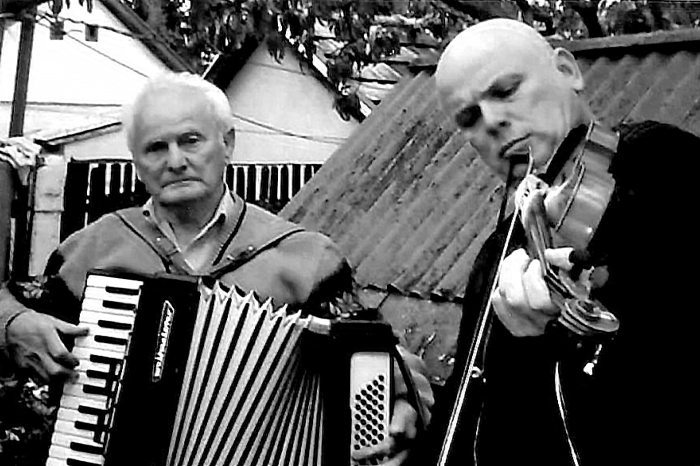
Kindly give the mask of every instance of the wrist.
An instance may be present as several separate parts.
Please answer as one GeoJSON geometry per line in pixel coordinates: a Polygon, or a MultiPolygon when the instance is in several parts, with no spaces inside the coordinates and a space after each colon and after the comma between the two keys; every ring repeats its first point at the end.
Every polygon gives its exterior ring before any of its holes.
{"type": "Polygon", "coordinates": [[[20,316],[32,310],[28,308],[19,308],[21,309],[16,309],[7,313],[0,318],[0,349],[6,352],[8,351],[9,340],[9,329],[11,324],[20,316]]]}

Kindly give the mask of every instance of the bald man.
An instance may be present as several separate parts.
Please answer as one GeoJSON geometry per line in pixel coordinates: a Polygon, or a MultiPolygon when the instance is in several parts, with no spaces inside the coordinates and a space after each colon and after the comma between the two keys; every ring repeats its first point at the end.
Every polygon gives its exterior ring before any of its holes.
{"type": "MultiPolygon", "coordinates": [[[[488,281],[497,266],[508,222],[498,227],[477,258],[467,286],[455,368],[434,419],[433,428],[413,464],[484,465],[699,465],[700,423],[696,377],[700,353],[697,343],[698,315],[690,275],[679,271],[694,252],[684,240],[692,229],[690,220],[693,178],[697,172],[700,138],[673,126],[649,121],[621,126],[620,138],[610,169],[615,181],[614,193],[588,252],[594,257],[601,278],[591,294],[619,317],[621,327],[613,342],[606,345],[592,376],[582,370],[586,360],[572,343],[552,337],[548,324],[560,315],[542,276],[542,265],[526,253],[523,229],[517,229],[500,273],[493,297],[494,320],[484,362],[484,386],[474,384],[453,439],[445,442],[448,421],[455,408],[455,393],[465,367],[475,317],[491,288],[488,281]],[[562,394],[557,397],[554,372],[558,364],[562,394]]],[[[516,182],[526,175],[528,152],[537,172],[569,147],[578,147],[595,118],[583,96],[584,78],[572,54],[563,48],[553,49],[535,30],[514,20],[498,19],[482,22],[463,31],[446,48],[438,64],[435,79],[441,104],[486,164],[505,180],[510,169],[516,182]]],[[[561,248],[547,251],[546,260],[559,267],[570,268],[570,246],[561,248]]]]}

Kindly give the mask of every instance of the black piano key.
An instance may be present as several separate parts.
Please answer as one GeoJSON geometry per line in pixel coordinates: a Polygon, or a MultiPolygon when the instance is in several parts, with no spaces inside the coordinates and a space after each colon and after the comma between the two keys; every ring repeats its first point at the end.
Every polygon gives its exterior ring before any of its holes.
{"type": "Polygon", "coordinates": [[[70,449],[79,452],[94,454],[100,455],[104,453],[104,448],[100,446],[90,445],[83,444],[78,442],[70,442],[70,449]]]}
{"type": "Polygon", "coordinates": [[[100,355],[92,354],[94,355],[90,355],[89,360],[92,362],[113,365],[118,365],[122,363],[122,359],[113,358],[100,355]]]}
{"type": "Polygon", "coordinates": [[[113,329],[120,330],[132,330],[132,325],[127,323],[110,321],[108,320],[98,320],[97,325],[103,328],[113,329]]]}
{"type": "Polygon", "coordinates": [[[84,393],[91,394],[109,396],[113,393],[112,392],[111,390],[105,387],[101,387],[88,384],[84,384],[82,388],[84,393]]]}
{"type": "Polygon", "coordinates": [[[134,311],[137,309],[135,304],[119,302],[108,300],[101,301],[103,307],[106,308],[120,310],[129,310],[134,311]]]}
{"type": "Polygon", "coordinates": [[[115,374],[109,372],[105,372],[91,369],[87,369],[86,372],[87,377],[97,379],[102,379],[107,380],[115,378],[115,374]]]}
{"type": "Polygon", "coordinates": [[[90,462],[87,461],[70,458],[66,460],[66,464],[70,466],[102,466],[98,463],[90,462]]]}
{"type": "Polygon", "coordinates": [[[98,429],[98,425],[82,421],[76,421],[75,420],[74,425],[76,429],[85,430],[94,432],[98,429]]]}
{"type": "Polygon", "coordinates": [[[102,335],[95,335],[94,340],[97,342],[117,345],[126,346],[129,340],[126,339],[114,337],[102,335]]]}
{"type": "Polygon", "coordinates": [[[100,416],[106,415],[108,411],[106,410],[95,408],[90,406],[80,405],[77,410],[79,413],[91,415],[100,416]]]}
{"type": "Polygon", "coordinates": [[[109,286],[109,285],[105,287],[105,291],[111,294],[128,295],[135,296],[139,294],[140,290],[141,289],[136,289],[122,288],[114,286],[109,286]]]}

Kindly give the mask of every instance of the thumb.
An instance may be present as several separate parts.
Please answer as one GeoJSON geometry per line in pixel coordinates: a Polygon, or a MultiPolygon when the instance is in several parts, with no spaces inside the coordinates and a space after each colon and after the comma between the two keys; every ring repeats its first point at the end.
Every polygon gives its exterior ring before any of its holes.
{"type": "Polygon", "coordinates": [[[545,257],[546,261],[552,265],[564,270],[568,271],[572,269],[573,265],[570,258],[573,248],[569,247],[564,247],[566,248],[548,249],[545,250],[545,257]]]}
{"type": "Polygon", "coordinates": [[[82,327],[75,325],[69,323],[59,319],[52,317],[54,324],[59,332],[64,335],[71,336],[84,336],[89,333],[89,329],[86,327],[82,327]]]}
{"type": "Polygon", "coordinates": [[[413,439],[416,435],[416,430],[417,412],[410,403],[404,399],[397,399],[394,405],[394,411],[389,428],[389,432],[392,437],[397,437],[405,439],[413,439]]]}

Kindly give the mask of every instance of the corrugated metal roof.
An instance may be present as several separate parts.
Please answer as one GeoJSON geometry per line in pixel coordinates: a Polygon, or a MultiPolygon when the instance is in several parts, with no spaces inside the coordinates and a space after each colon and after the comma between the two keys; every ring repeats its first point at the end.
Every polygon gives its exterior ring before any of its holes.
{"type": "MultiPolygon", "coordinates": [[[[493,227],[502,188],[500,183],[484,166],[451,122],[439,110],[432,77],[425,72],[397,86],[393,91],[281,213],[286,217],[327,234],[337,242],[351,260],[360,284],[426,296],[453,298],[461,295],[475,255],[493,227]]],[[[672,123],[700,135],[700,30],[682,32],[659,33],[562,43],[577,56],[587,83],[585,94],[595,113],[609,126],[651,118],[672,123]]]]}

